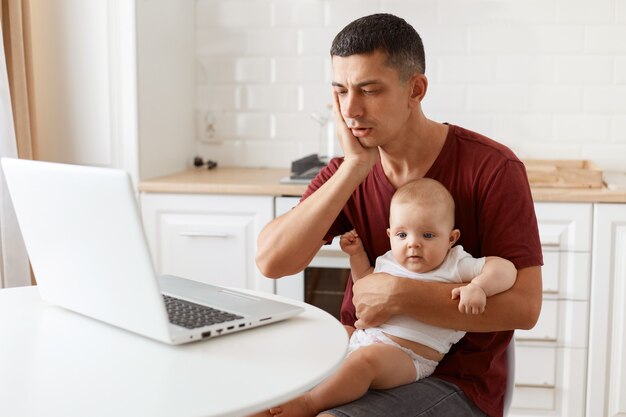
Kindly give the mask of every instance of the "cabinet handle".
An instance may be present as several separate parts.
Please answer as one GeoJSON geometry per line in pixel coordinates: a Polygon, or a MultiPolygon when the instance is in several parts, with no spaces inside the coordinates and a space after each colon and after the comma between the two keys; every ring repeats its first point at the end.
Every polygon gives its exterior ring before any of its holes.
{"type": "Polygon", "coordinates": [[[554,389],[556,385],[547,383],[541,384],[532,384],[516,383],[513,385],[517,388],[535,388],[550,389],[554,389]]]}
{"type": "Polygon", "coordinates": [[[542,242],[541,245],[542,247],[549,248],[558,248],[561,246],[560,243],[561,242],[542,242]]]}
{"type": "Polygon", "coordinates": [[[551,337],[543,337],[545,338],[538,337],[532,338],[534,337],[525,337],[521,336],[523,337],[515,337],[515,341],[518,342],[557,342],[557,338],[551,337]]]}
{"type": "Polygon", "coordinates": [[[231,235],[224,233],[219,233],[206,231],[190,231],[188,232],[180,232],[180,236],[191,237],[219,238],[227,238],[231,236],[231,235]]]}

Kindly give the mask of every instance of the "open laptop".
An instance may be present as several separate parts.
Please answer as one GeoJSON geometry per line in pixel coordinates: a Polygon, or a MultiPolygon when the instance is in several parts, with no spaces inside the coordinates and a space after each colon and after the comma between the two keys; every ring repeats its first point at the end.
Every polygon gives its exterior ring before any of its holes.
{"type": "Polygon", "coordinates": [[[303,311],[302,307],[174,276],[157,276],[154,271],[129,175],[122,170],[3,158],[1,162],[10,194],[42,299],[48,302],[130,331],[170,344],[180,344],[239,331],[289,318],[303,311]]]}

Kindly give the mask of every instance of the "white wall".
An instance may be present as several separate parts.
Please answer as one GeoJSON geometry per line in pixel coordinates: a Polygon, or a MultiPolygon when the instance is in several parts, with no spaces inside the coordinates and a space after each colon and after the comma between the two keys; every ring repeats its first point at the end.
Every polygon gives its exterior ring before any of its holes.
{"type": "Polygon", "coordinates": [[[311,112],[322,112],[330,99],[330,64],[328,52],[332,38],[348,22],[363,15],[378,12],[390,12],[401,16],[414,25],[424,40],[430,86],[424,105],[427,115],[436,120],[459,124],[487,135],[510,146],[522,157],[547,158],[581,158],[594,160],[604,168],[626,170],[626,0],[208,0],[196,0],[196,59],[197,107],[196,138],[203,156],[217,160],[223,165],[266,166],[288,166],[290,160],[318,150],[319,125],[309,117],[311,112]],[[205,123],[207,111],[216,128],[213,136],[207,134],[205,123]]]}
{"type": "Polygon", "coordinates": [[[626,169],[626,61],[626,0],[123,0],[32,0],[36,114],[39,159],[94,165],[122,167],[130,171],[136,180],[166,174],[189,167],[195,151],[224,165],[288,167],[291,160],[317,151],[321,128],[309,115],[313,112],[323,113],[330,100],[330,63],[328,52],[332,38],[348,21],[373,12],[392,12],[405,18],[417,28],[425,42],[430,89],[423,105],[429,117],[474,129],[512,147],[523,158],[582,158],[596,161],[605,169],[626,169]],[[135,51],[135,6],[138,35],[135,51]],[[207,129],[207,119],[215,130],[207,129]]]}

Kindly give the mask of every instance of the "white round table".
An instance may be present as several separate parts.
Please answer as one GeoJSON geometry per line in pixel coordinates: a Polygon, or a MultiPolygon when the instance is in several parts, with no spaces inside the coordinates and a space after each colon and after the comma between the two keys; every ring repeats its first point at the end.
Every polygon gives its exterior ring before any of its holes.
{"type": "Polygon", "coordinates": [[[110,417],[115,416],[162,417],[243,416],[283,402],[313,387],[335,370],[345,356],[347,341],[346,332],[337,320],[319,308],[288,300],[306,307],[305,312],[289,320],[217,338],[181,346],[169,346],[47,304],[39,299],[37,286],[0,290],[0,415],[15,417],[110,417]]]}

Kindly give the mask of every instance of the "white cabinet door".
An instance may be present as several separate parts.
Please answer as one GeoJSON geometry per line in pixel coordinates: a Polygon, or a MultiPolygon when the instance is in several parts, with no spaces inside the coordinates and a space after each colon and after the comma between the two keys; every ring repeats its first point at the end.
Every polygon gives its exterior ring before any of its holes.
{"type": "MultiPolygon", "coordinates": [[[[283,277],[275,281],[276,294],[294,299],[300,301],[304,301],[305,287],[303,271],[294,275],[283,277]]],[[[277,197],[275,200],[275,215],[277,217],[287,212],[297,205],[300,199],[299,197],[277,197]]]]}
{"type": "Polygon", "coordinates": [[[157,272],[161,274],[169,274],[218,285],[253,289],[274,292],[274,282],[260,274],[255,265],[256,240],[261,228],[273,218],[273,196],[233,196],[166,194],[143,193],[141,199],[143,216],[146,233],[157,272]]]}
{"type": "Polygon", "coordinates": [[[529,331],[519,330],[515,332],[516,344],[516,365],[515,388],[510,416],[562,416],[575,417],[584,415],[588,342],[588,334],[592,221],[592,205],[584,203],[535,203],[544,259],[543,276],[543,306],[537,325],[529,331]]]}
{"type": "Polygon", "coordinates": [[[594,249],[592,275],[593,289],[592,293],[590,319],[589,378],[587,388],[587,416],[606,416],[611,417],[626,416],[626,242],[626,204],[594,204],[594,249]]]}

